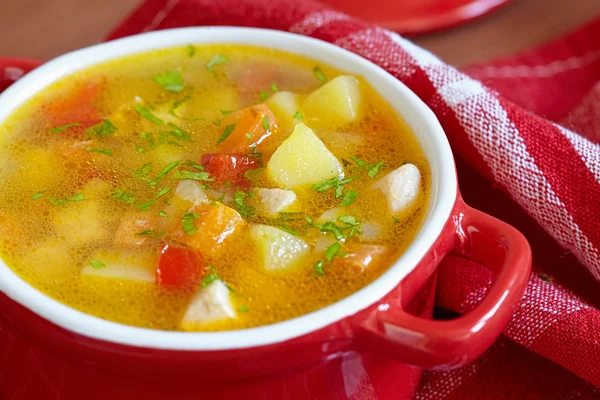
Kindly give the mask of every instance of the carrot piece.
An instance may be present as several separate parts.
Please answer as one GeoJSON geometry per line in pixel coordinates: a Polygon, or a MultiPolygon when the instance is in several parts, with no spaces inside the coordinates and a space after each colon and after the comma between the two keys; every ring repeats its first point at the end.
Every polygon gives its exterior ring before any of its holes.
{"type": "Polygon", "coordinates": [[[73,123],[78,123],[82,126],[77,126],[65,131],[64,134],[82,133],[85,128],[92,126],[102,121],[102,117],[97,106],[105,81],[102,79],[97,79],[77,87],[65,95],[54,99],[44,107],[46,116],[51,127],[57,127],[73,123]]]}
{"type": "Polygon", "coordinates": [[[233,128],[226,138],[220,144],[220,149],[225,153],[251,153],[255,147],[257,151],[262,151],[265,146],[265,142],[277,128],[276,119],[274,115],[266,105],[262,104],[258,104],[224,116],[221,122],[221,127],[225,133],[228,126],[233,126],[233,128]]]}

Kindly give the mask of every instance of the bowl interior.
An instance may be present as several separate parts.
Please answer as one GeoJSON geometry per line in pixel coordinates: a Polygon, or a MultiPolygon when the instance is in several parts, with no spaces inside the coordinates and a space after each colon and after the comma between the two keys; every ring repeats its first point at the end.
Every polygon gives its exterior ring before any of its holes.
{"type": "Polygon", "coordinates": [[[328,325],[368,307],[394,288],[418,263],[439,235],[451,212],[457,193],[457,187],[453,158],[444,132],[432,111],[411,91],[394,77],[370,62],[337,46],[318,40],[284,32],[250,28],[214,27],[199,27],[159,31],[129,37],[79,50],[54,59],[30,73],[6,90],[0,97],[0,124],[22,103],[48,85],[76,71],[98,63],[123,56],[171,46],[210,43],[247,44],[273,48],[299,54],[333,66],[348,73],[362,76],[386,100],[411,128],[419,141],[429,163],[432,177],[431,197],[423,225],[414,240],[397,262],[372,283],[355,293],[327,307],[299,317],[267,326],[234,331],[189,333],[159,331],[122,325],[85,314],[64,305],[39,292],[21,279],[0,260],[0,290],[13,300],[61,327],[89,337],[132,346],[179,350],[218,350],[244,348],[275,343],[297,337],[328,325]]]}

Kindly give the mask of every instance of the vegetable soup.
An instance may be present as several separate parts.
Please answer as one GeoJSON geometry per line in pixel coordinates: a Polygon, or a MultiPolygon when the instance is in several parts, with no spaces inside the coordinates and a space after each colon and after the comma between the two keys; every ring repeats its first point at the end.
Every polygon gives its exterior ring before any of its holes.
{"type": "Polygon", "coordinates": [[[234,45],[191,45],[144,53],[113,60],[70,75],[47,88],[23,105],[0,128],[0,249],[3,259],[18,275],[45,294],[69,306],[98,317],[128,325],[167,330],[206,331],[237,329],[269,324],[303,315],[342,299],[373,281],[395,262],[411,242],[423,221],[431,186],[428,163],[415,137],[394,110],[360,77],[350,75],[313,60],[271,49],[234,45]]]}

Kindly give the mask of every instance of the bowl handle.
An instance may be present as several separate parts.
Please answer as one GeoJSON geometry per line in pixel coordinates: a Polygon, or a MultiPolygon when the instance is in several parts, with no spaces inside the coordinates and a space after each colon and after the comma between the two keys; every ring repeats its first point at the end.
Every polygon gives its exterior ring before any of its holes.
{"type": "Polygon", "coordinates": [[[377,352],[396,359],[401,362],[427,369],[445,369],[463,366],[478,357],[495,341],[509,321],[522,298],[531,270],[531,251],[528,243],[521,233],[512,227],[484,213],[463,205],[455,217],[456,229],[456,238],[454,252],[486,266],[495,272],[495,279],[483,300],[472,310],[452,320],[436,321],[416,317],[397,307],[379,304],[375,312],[366,318],[358,317],[355,321],[355,333],[359,348],[377,352]]]}
{"type": "Polygon", "coordinates": [[[6,58],[0,57],[0,92],[4,91],[9,86],[28,72],[42,64],[43,62],[36,60],[16,58],[6,58]]]}

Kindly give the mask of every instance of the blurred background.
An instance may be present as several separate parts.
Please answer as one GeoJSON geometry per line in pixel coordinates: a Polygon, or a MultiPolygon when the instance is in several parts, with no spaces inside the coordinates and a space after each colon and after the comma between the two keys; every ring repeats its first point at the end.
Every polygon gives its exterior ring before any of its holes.
{"type": "MultiPolygon", "coordinates": [[[[410,35],[412,40],[435,53],[453,65],[463,66],[527,49],[561,35],[582,24],[600,13],[600,0],[367,0],[325,0],[334,6],[343,7],[348,11],[401,30],[421,31],[410,35]],[[468,9],[464,7],[459,11],[465,15],[451,17],[451,26],[475,15],[485,15],[454,27],[440,30],[446,23],[439,14],[455,12],[454,3],[465,3],[468,9]],[[494,9],[486,15],[488,8],[494,9]]],[[[41,59],[48,59],[69,51],[101,41],[114,26],[137,6],[140,0],[0,0],[0,56],[26,57],[41,59]]]]}

